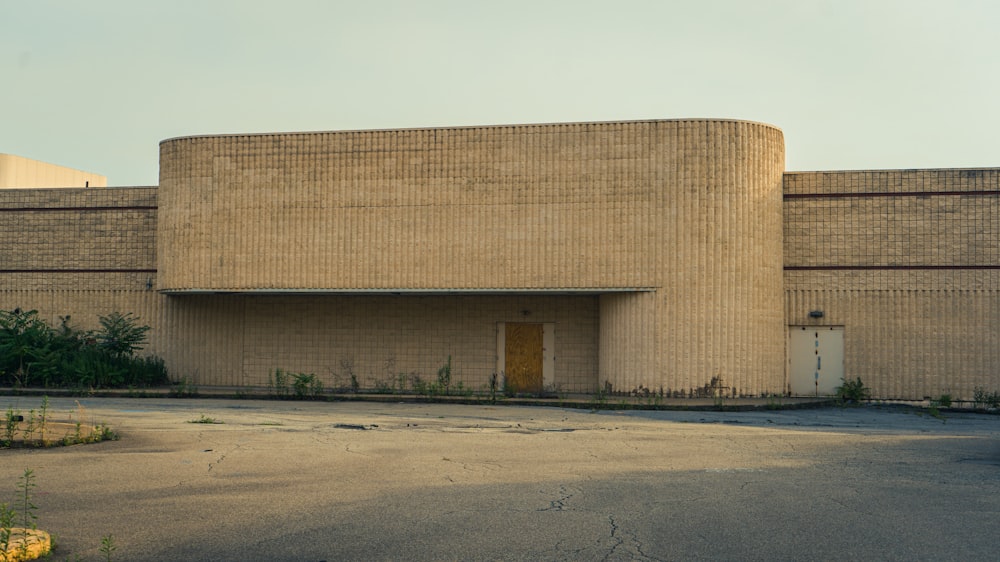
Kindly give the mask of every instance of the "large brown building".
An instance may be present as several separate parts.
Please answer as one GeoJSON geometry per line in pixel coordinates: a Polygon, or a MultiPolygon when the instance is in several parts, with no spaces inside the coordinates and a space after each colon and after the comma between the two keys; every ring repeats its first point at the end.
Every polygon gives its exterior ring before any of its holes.
{"type": "Polygon", "coordinates": [[[494,372],[514,391],[655,391],[685,396],[709,390],[738,395],[830,393],[843,377],[862,379],[880,399],[916,399],[944,394],[970,399],[975,388],[1000,389],[1000,169],[785,172],[783,133],[770,125],[728,120],[673,120],[188,137],[161,142],[159,187],[0,190],[0,308],[36,308],[50,320],[68,314],[86,326],[110,311],[135,312],[153,327],[150,352],[163,356],[172,375],[202,385],[263,386],[275,368],[316,373],[327,386],[382,387],[433,376],[451,357],[453,380],[469,388],[485,388],[494,372]]]}

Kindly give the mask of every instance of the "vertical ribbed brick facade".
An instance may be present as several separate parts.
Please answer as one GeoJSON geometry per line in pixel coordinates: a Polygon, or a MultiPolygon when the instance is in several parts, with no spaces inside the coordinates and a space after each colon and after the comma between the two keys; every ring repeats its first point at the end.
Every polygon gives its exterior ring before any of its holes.
{"type": "Polygon", "coordinates": [[[173,376],[203,385],[261,386],[275,368],[316,373],[327,387],[387,387],[431,381],[450,355],[455,383],[481,390],[502,365],[499,335],[505,323],[539,323],[550,327],[553,390],[575,392],[648,390],[686,396],[719,378],[726,394],[753,395],[787,390],[787,326],[843,326],[845,376],[862,378],[878,398],[917,399],[944,394],[970,400],[975,389],[1000,390],[1000,169],[783,173],[783,134],[771,126],[738,121],[686,120],[198,137],[162,142],[160,188],[0,190],[0,308],[38,309],[54,325],[66,314],[80,327],[93,327],[99,315],[132,311],[153,327],[149,351],[163,356],[173,376]]]}
{"type": "MultiPolygon", "coordinates": [[[[161,143],[161,204],[158,239],[160,288],[170,293],[398,290],[402,293],[437,290],[552,293],[547,298],[556,303],[559,292],[600,294],[599,375],[584,384],[575,360],[595,353],[581,348],[581,356],[557,354],[556,384],[572,379],[572,389],[590,390],[607,382],[620,392],[639,388],[690,391],[720,376],[740,394],[779,390],[783,387],[784,333],[781,311],[781,184],[784,148],[781,131],[767,125],[732,121],[689,120],[175,138],[161,143]]],[[[405,344],[420,348],[436,332],[448,333],[452,323],[430,322],[405,344]]],[[[495,345],[476,341],[454,352],[456,362],[492,353],[495,345]]],[[[506,315],[500,311],[478,317],[476,326],[492,327],[506,315]]],[[[566,322],[557,329],[557,334],[577,329],[566,322]]]]}

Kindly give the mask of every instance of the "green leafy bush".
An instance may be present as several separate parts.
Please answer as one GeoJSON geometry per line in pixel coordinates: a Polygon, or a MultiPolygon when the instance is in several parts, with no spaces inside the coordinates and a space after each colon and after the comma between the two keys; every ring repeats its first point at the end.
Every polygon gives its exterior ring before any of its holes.
{"type": "Polygon", "coordinates": [[[857,404],[864,400],[870,399],[871,391],[867,388],[859,377],[852,381],[842,379],[843,384],[835,389],[836,396],[839,402],[843,404],[857,404]]]}
{"type": "Polygon", "coordinates": [[[92,331],[83,331],[71,327],[68,316],[62,318],[58,329],[53,329],[38,317],[37,311],[0,311],[0,385],[19,387],[39,386],[46,387],[85,388],[144,387],[168,383],[167,373],[162,359],[154,356],[138,357],[134,354],[145,344],[149,327],[139,324],[139,319],[131,314],[114,313],[99,318],[100,329],[92,331]]]}
{"type": "Polygon", "coordinates": [[[991,392],[981,387],[976,386],[974,390],[974,404],[977,409],[995,409],[1000,408],[1000,392],[995,391],[991,392]]]}

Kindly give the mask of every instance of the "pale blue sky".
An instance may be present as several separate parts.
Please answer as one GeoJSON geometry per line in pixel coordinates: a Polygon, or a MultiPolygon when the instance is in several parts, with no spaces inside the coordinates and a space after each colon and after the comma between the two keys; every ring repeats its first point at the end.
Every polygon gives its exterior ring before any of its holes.
{"type": "Polygon", "coordinates": [[[237,0],[0,0],[0,151],[106,174],[110,185],[156,185],[160,139],[196,134],[708,117],[745,119],[770,123],[784,129],[788,170],[1000,166],[1000,4],[993,0],[673,1],[502,0],[489,2],[428,0],[277,1],[237,0]]]}

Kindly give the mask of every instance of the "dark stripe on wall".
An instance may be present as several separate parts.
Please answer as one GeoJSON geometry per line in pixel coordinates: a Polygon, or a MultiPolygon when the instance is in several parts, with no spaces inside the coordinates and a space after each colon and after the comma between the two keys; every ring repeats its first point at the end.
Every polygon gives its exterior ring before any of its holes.
{"type": "Polygon", "coordinates": [[[34,207],[12,208],[0,208],[0,212],[8,212],[29,211],[33,212],[54,211],[106,211],[129,210],[157,210],[158,206],[104,206],[102,207],[34,207]]]}
{"type": "Polygon", "coordinates": [[[0,274],[5,273],[156,273],[158,269],[0,269],[0,274]]]}
{"type": "Polygon", "coordinates": [[[989,190],[987,191],[925,191],[889,192],[831,193],[798,193],[784,194],[783,199],[812,199],[835,198],[856,198],[879,197],[910,197],[933,196],[961,196],[966,195],[979,196],[1000,195],[1000,191],[989,190]]]}
{"type": "Polygon", "coordinates": [[[1000,265],[880,265],[825,265],[821,266],[785,266],[784,271],[816,271],[839,270],[1000,270],[1000,265]]]}

